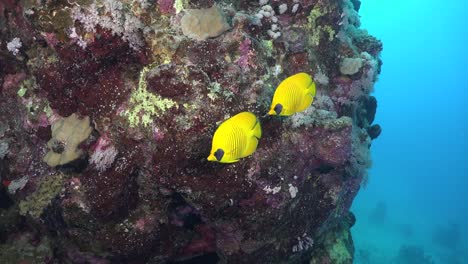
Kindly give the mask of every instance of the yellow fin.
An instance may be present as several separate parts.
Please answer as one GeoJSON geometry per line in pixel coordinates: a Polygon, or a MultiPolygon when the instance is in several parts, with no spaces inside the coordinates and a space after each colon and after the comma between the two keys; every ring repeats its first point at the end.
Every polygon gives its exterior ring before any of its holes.
{"type": "Polygon", "coordinates": [[[302,98],[301,103],[296,111],[299,112],[306,110],[312,103],[315,96],[316,91],[314,82],[313,82],[306,88],[308,89],[304,91],[304,95],[302,98]]]}
{"type": "Polygon", "coordinates": [[[244,154],[244,156],[248,156],[252,154],[257,148],[259,139],[261,138],[262,134],[261,127],[260,123],[256,117],[256,122],[252,128],[251,128],[248,139],[247,140],[247,145],[244,154]]]}
{"type": "Polygon", "coordinates": [[[254,126],[257,122],[257,118],[253,113],[249,112],[242,112],[232,117],[226,121],[236,125],[237,126],[241,128],[246,132],[251,131],[254,126]]]}
{"type": "Polygon", "coordinates": [[[296,113],[297,112],[301,112],[307,109],[311,104],[313,100],[313,98],[311,94],[310,93],[306,93],[303,97],[301,103],[297,109],[296,113]]]}
{"type": "Polygon", "coordinates": [[[296,85],[304,87],[309,87],[312,82],[313,82],[312,77],[308,74],[303,72],[291,76],[286,79],[285,81],[291,81],[295,83],[296,85]]]}
{"type": "Polygon", "coordinates": [[[312,96],[312,98],[314,98],[316,94],[316,85],[314,81],[312,79],[312,81],[308,88],[309,91],[312,96]]]}
{"type": "Polygon", "coordinates": [[[255,152],[256,148],[257,150],[258,143],[258,139],[254,136],[253,136],[248,139],[248,140],[246,148],[244,152],[244,157],[248,156],[255,152]]]}
{"type": "Polygon", "coordinates": [[[256,116],[256,121],[252,129],[253,135],[255,137],[258,139],[260,139],[262,135],[262,133],[261,126],[259,121],[256,116]]]}

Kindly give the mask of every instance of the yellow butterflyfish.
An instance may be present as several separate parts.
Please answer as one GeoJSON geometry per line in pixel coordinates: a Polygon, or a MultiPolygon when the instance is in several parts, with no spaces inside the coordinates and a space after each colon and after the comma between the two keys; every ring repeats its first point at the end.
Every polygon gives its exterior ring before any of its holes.
{"type": "Polygon", "coordinates": [[[242,112],[224,121],[217,129],[214,134],[212,141],[212,148],[208,160],[223,163],[233,163],[239,161],[239,159],[251,155],[256,149],[262,133],[259,121],[253,113],[249,112],[242,112]]]}
{"type": "Polygon", "coordinates": [[[307,109],[312,103],[316,93],[316,86],[311,76],[306,73],[298,73],[287,78],[281,82],[275,91],[270,109],[267,115],[289,116],[307,109]]]}

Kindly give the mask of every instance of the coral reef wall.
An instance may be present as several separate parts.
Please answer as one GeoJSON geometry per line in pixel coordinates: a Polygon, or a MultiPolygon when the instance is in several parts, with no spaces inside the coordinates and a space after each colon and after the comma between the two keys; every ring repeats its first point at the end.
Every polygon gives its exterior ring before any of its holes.
{"type": "Polygon", "coordinates": [[[349,208],[361,185],[366,183],[366,170],[370,166],[370,142],[380,134],[381,127],[373,123],[377,102],[370,94],[380,71],[382,43],[359,28],[359,0],[238,0],[49,0],[45,1],[3,0],[0,6],[0,258],[8,263],[352,263],[354,250],[349,229],[355,221],[349,208]],[[256,153],[232,165],[207,162],[212,136],[220,122],[242,111],[251,111],[260,118],[263,134],[256,153]],[[311,107],[291,117],[266,117],[275,88],[283,79],[298,72],[308,72],[317,83],[317,95],[311,107]]]}

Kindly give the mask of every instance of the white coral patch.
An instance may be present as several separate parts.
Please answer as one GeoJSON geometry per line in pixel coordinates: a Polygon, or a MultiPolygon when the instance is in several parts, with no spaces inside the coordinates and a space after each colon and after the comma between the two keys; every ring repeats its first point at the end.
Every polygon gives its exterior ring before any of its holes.
{"type": "Polygon", "coordinates": [[[289,191],[291,198],[295,198],[298,192],[298,188],[292,185],[293,184],[288,184],[289,188],[289,191]]]}
{"type": "Polygon", "coordinates": [[[11,40],[11,41],[7,43],[7,48],[12,54],[16,56],[19,52],[19,50],[22,46],[22,44],[21,40],[17,37],[16,37],[11,40]]]}

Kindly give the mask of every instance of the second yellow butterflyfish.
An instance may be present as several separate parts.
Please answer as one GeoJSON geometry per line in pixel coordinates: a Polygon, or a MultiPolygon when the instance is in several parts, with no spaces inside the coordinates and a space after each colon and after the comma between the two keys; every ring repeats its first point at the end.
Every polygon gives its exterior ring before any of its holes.
{"type": "Polygon", "coordinates": [[[270,109],[268,115],[290,116],[298,112],[306,110],[312,103],[316,93],[316,86],[311,76],[306,73],[298,73],[287,78],[281,82],[275,91],[270,109]]]}

